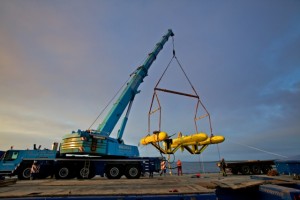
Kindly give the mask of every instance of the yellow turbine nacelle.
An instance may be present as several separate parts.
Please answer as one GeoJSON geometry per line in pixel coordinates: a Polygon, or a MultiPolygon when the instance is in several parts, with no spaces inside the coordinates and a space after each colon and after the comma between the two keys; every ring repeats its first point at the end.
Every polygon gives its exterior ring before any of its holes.
{"type": "Polygon", "coordinates": [[[208,138],[207,134],[203,133],[195,133],[197,134],[193,134],[188,136],[184,136],[173,139],[172,140],[172,146],[184,145],[190,143],[198,143],[202,141],[204,141],[208,138]]]}
{"type": "Polygon", "coordinates": [[[202,141],[198,144],[200,145],[204,145],[215,144],[222,143],[225,139],[225,137],[223,136],[213,136],[209,138],[208,138],[204,141],[202,141]]]}
{"type": "Polygon", "coordinates": [[[161,132],[157,133],[154,134],[150,135],[149,135],[145,137],[140,140],[140,144],[145,145],[152,143],[154,143],[166,140],[168,138],[168,134],[165,132],[161,132]]]}

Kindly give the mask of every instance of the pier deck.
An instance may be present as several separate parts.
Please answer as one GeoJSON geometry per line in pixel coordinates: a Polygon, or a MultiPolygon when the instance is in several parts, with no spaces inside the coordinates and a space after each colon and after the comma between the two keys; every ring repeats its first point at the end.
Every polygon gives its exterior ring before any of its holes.
{"type": "MultiPolygon", "coordinates": [[[[216,187],[224,187],[236,189],[253,185],[268,183],[272,183],[272,180],[259,180],[253,179],[249,176],[230,175],[226,177],[224,177],[219,174],[205,174],[198,178],[192,178],[192,175],[177,176],[175,175],[171,176],[167,175],[166,177],[156,176],[153,178],[144,177],[139,179],[129,179],[123,178],[115,180],[109,179],[102,177],[96,177],[92,179],[82,180],[73,179],[69,180],[57,180],[53,179],[33,180],[29,180],[17,181],[15,184],[3,187],[0,187],[0,198],[37,197],[55,197],[78,196],[117,196],[140,195],[167,195],[190,194],[205,194],[214,193],[216,187]]],[[[287,182],[285,183],[294,182],[292,178],[282,179],[280,180],[276,180],[276,182],[287,182]]],[[[300,183],[300,180],[295,182],[300,183]]]]}

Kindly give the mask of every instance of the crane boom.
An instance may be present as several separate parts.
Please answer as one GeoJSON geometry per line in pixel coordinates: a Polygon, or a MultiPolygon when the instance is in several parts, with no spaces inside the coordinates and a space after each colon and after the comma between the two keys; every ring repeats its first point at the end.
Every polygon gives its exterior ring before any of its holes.
{"type": "MultiPolygon", "coordinates": [[[[135,96],[138,92],[138,88],[143,81],[143,80],[147,75],[150,67],[163,47],[166,42],[167,42],[169,37],[174,35],[171,29],[169,29],[167,34],[163,36],[163,37],[159,43],[157,43],[155,49],[150,53],[148,57],[141,66],[137,68],[129,82],[128,82],[126,87],[116,102],[113,106],[108,114],[101,124],[98,125],[97,131],[101,134],[109,136],[112,131],[119,120],[122,114],[128,105],[133,100],[135,96]]],[[[118,134],[120,135],[118,139],[121,139],[122,132],[118,134]]],[[[122,122],[126,124],[127,119],[126,117],[126,121],[122,122]]],[[[119,130],[122,131],[124,130],[119,130]]]]}
{"type": "Polygon", "coordinates": [[[136,94],[139,93],[138,88],[143,81],[147,75],[150,67],[156,58],[159,53],[163,48],[164,44],[168,41],[169,37],[174,36],[174,34],[170,28],[168,31],[156,45],[153,51],[149,54],[147,58],[142,65],[135,70],[126,86],[119,97],[110,110],[104,119],[102,123],[101,122],[96,130],[88,130],[84,131],[82,130],[74,131],[70,134],[64,136],[61,143],[60,152],[62,154],[88,154],[106,156],[125,156],[130,157],[135,156],[139,156],[139,154],[137,146],[127,145],[123,143],[122,139],[123,133],[127,122],[132,103],[136,94]],[[127,111],[125,116],[121,124],[121,128],[119,129],[117,139],[109,137],[111,133],[120,119],[126,108],[127,106],[127,111]]]}

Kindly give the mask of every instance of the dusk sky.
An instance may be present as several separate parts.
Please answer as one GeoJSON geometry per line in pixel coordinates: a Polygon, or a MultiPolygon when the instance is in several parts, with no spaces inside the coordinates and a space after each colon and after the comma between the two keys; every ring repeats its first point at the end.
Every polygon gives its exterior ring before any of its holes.
{"type": "MultiPolygon", "coordinates": [[[[282,159],[300,154],[300,0],[248,0],[209,1],[201,0],[129,0],[44,0],[0,0],[0,150],[8,150],[12,145],[16,149],[32,148],[33,144],[42,145],[42,148],[50,148],[53,142],[59,142],[64,135],[78,129],[88,129],[97,116],[135,69],[142,63],[169,28],[174,31],[174,43],[177,57],[211,116],[213,133],[225,136],[226,140],[222,144],[209,146],[201,156],[177,151],[174,157],[187,161],[197,161],[201,159],[205,161],[218,160],[221,156],[228,160],[249,160],[282,159]]],[[[123,138],[126,144],[138,145],[140,139],[148,134],[148,114],[155,85],[172,57],[172,40],[169,40],[151,67],[147,76],[139,88],[141,92],[135,98],[123,138]]],[[[160,93],[159,97],[162,105],[162,130],[171,135],[181,131],[184,135],[195,134],[194,117],[196,100],[182,96],[160,93]]],[[[193,92],[176,62],[172,62],[162,82],[160,87],[187,93],[193,92]]],[[[158,151],[150,146],[139,146],[141,156],[159,156],[158,151]]],[[[209,135],[207,118],[198,121],[198,129],[205,132],[209,135]]],[[[155,117],[151,121],[152,130],[156,128],[157,121],[155,117]]],[[[96,129],[104,115],[91,127],[96,129]]],[[[110,137],[116,137],[118,124],[110,137]]]]}

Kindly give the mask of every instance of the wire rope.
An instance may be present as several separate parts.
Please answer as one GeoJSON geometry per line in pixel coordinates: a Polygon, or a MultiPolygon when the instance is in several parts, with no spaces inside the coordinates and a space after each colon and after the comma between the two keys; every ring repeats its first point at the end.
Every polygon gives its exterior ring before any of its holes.
{"type": "MultiPolygon", "coordinates": [[[[106,106],[102,109],[100,113],[92,123],[89,127],[88,130],[91,129],[91,128],[96,122],[103,113],[111,103],[116,97],[120,92],[121,90],[126,84],[129,80],[131,76],[130,76],[129,77],[119,89],[116,93],[109,101],[106,106]]],[[[132,75],[134,73],[130,74],[132,75]]]]}
{"type": "Polygon", "coordinates": [[[282,155],[268,151],[261,149],[259,149],[259,148],[244,144],[238,142],[230,141],[233,143],[243,146],[253,149],[259,151],[269,154],[274,155],[279,157],[288,158],[287,156],[282,155]]]}

